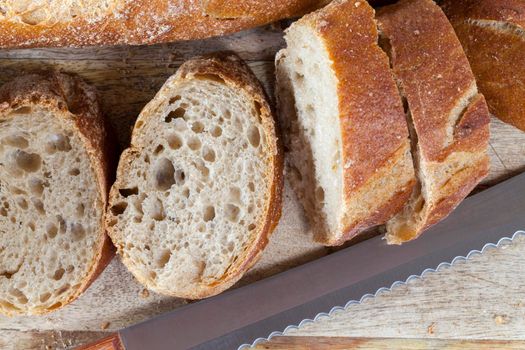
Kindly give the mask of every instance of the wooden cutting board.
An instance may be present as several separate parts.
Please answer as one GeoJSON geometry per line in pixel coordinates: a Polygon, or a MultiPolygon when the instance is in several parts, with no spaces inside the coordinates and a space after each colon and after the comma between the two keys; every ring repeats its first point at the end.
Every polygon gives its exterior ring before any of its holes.
{"type": "MultiPolygon", "coordinates": [[[[113,142],[123,148],[127,146],[131,129],[136,117],[142,108],[154,95],[168,77],[187,59],[200,54],[226,50],[235,52],[247,61],[272,97],[274,80],[273,74],[274,54],[283,46],[282,31],[276,26],[268,26],[226,37],[145,47],[127,47],[68,49],[32,49],[0,51],[0,84],[24,72],[53,69],[77,73],[97,87],[104,110],[116,131],[117,135],[113,142]]],[[[116,257],[96,282],[77,300],[63,309],[51,314],[37,317],[21,317],[9,318],[0,316],[0,340],[3,333],[15,342],[18,330],[54,331],[43,334],[41,338],[50,337],[58,330],[61,335],[75,332],[70,344],[79,344],[100,336],[100,332],[118,329],[168,311],[185,304],[185,300],[161,296],[146,290],[134,280],[116,257]]],[[[286,186],[282,219],[259,263],[239,282],[237,286],[249,283],[327,254],[334,249],[323,247],[312,242],[309,228],[302,211],[287,183],[286,186]]],[[[490,151],[492,166],[490,175],[479,188],[485,188],[525,169],[525,133],[493,118],[490,151]]]]}

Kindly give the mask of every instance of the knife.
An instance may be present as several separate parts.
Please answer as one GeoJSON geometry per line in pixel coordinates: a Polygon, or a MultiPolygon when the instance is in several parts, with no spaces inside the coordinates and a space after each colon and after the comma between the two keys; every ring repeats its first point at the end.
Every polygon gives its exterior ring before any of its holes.
{"type": "Polygon", "coordinates": [[[117,334],[82,349],[164,350],[169,349],[240,349],[282,333],[286,329],[359,301],[363,297],[421,275],[430,269],[462,259],[466,259],[472,254],[512,239],[515,235],[524,234],[525,224],[525,172],[466,199],[448,218],[431,228],[418,239],[400,246],[389,246],[378,236],[319,259],[249,285],[180,308],[152,319],[121,330],[117,334]]]}

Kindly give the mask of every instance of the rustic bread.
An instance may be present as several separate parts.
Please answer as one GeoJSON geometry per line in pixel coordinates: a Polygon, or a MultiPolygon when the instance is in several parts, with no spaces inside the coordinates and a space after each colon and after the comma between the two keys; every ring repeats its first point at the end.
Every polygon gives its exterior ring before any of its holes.
{"type": "Polygon", "coordinates": [[[164,85],[153,100],[144,108],[135,124],[130,147],[122,154],[117,173],[117,180],[110,192],[110,208],[107,219],[110,235],[124,263],[141,283],[159,293],[193,299],[214,295],[230,287],[257,261],[280,217],[282,187],[282,156],[271,111],[261,87],[249,68],[232,56],[195,59],[187,62],[164,85]]]}
{"type": "Polygon", "coordinates": [[[316,240],[326,245],[339,245],[369,227],[384,223],[400,210],[410,195],[415,181],[406,122],[401,99],[391,72],[387,56],[378,45],[378,36],[373,10],[366,1],[349,0],[333,2],[317,12],[307,15],[293,24],[286,32],[287,48],[279,52],[276,59],[277,79],[277,97],[289,160],[288,167],[290,181],[303,205],[313,228],[316,240]]]}
{"type": "Polygon", "coordinates": [[[205,0],[200,1],[188,0],[52,0],[0,0],[0,47],[80,46],[122,44],[149,44],[181,40],[202,38],[229,33],[271,22],[279,19],[301,14],[328,1],[326,0],[253,0],[245,1],[205,0]]]}
{"type": "Polygon", "coordinates": [[[427,228],[446,217],[489,171],[489,160],[487,153],[489,133],[489,113],[483,96],[478,93],[475,80],[466,57],[452,27],[439,7],[431,0],[402,0],[397,3],[381,9],[377,16],[384,49],[390,52],[391,62],[401,92],[407,103],[407,114],[410,125],[414,162],[418,179],[418,184],[405,208],[387,223],[387,239],[389,243],[399,244],[416,238],[427,228]]]}
{"type": "Polygon", "coordinates": [[[500,119],[525,131],[525,87],[523,82],[525,75],[525,2],[520,0],[454,0],[444,2],[443,7],[453,26],[463,46],[477,80],[479,88],[486,98],[491,112],[500,119]]]}
{"type": "Polygon", "coordinates": [[[104,216],[107,200],[107,173],[108,163],[105,148],[105,128],[96,100],[95,91],[77,77],[58,73],[40,75],[26,75],[0,88],[0,224],[2,235],[0,246],[0,312],[8,315],[21,314],[40,314],[54,310],[70,302],[78,296],[102,270],[112,257],[111,244],[105,233],[104,216]]]}

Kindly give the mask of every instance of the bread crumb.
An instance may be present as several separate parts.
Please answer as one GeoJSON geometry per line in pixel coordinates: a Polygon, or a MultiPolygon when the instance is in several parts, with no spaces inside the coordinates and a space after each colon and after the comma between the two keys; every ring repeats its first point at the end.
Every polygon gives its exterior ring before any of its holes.
{"type": "Polygon", "coordinates": [[[499,325],[505,324],[509,323],[509,317],[506,315],[495,315],[494,318],[495,323],[499,325]]]}
{"type": "Polygon", "coordinates": [[[429,335],[433,335],[434,334],[435,326],[435,322],[432,322],[427,328],[427,332],[429,335]]]}
{"type": "Polygon", "coordinates": [[[418,36],[419,34],[420,36],[420,31],[419,30],[415,30],[414,33],[414,35],[418,36]]]}
{"type": "Polygon", "coordinates": [[[356,8],[359,7],[361,4],[361,2],[357,1],[357,3],[356,1],[354,5],[356,8]]]}
{"type": "Polygon", "coordinates": [[[101,324],[100,329],[105,330],[106,328],[107,330],[110,324],[110,322],[105,322],[101,324]]]}
{"type": "Polygon", "coordinates": [[[142,298],[148,298],[149,296],[149,291],[147,289],[143,289],[140,293],[139,291],[139,296],[142,298]]]}

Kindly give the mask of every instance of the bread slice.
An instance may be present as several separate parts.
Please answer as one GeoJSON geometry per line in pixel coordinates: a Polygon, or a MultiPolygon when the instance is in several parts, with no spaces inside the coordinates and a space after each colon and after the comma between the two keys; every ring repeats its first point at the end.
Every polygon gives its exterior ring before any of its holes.
{"type": "Polygon", "coordinates": [[[453,26],[462,44],[476,78],[480,90],[486,98],[491,113],[503,121],[512,124],[525,132],[525,86],[523,81],[525,76],[525,1],[480,0],[456,0],[443,2],[443,7],[453,26]]]}
{"type": "Polygon", "coordinates": [[[257,261],[280,217],[282,187],[282,156],[271,111],[260,84],[246,66],[233,56],[194,59],[183,64],[175,75],[168,79],[156,96],[142,111],[135,124],[130,147],[122,154],[117,173],[117,180],[111,190],[107,221],[110,235],[124,263],[141,283],[159,293],[191,299],[203,298],[219,293],[232,285],[257,261]]]}
{"type": "Polygon", "coordinates": [[[0,0],[0,47],[84,46],[126,44],[152,44],[179,40],[196,39],[227,34],[305,13],[330,0],[254,0],[236,1],[214,0],[71,0],[0,0]]]}
{"type": "Polygon", "coordinates": [[[402,0],[397,3],[381,9],[377,14],[385,49],[390,52],[392,66],[408,108],[408,118],[412,132],[414,162],[419,183],[405,209],[388,222],[386,237],[389,243],[397,244],[417,238],[424,230],[446,217],[489,171],[489,160],[487,153],[489,134],[489,113],[483,96],[478,93],[475,80],[466,57],[452,27],[439,7],[431,0],[402,0]]]}
{"type": "Polygon", "coordinates": [[[0,246],[0,312],[8,315],[25,314],[40,314],[54,310],[74,300],[106,266],[113,254],[110,242],[105,233],[104,216],[107,201],[108,179],[108,161],[105,142],[105,127],[96,99],[95,91],[76,76],[57,73],[40,75],[26,75],[0,88],[0,224],[2,235],[0,246]]]}
{"type": "Polygon", "coordinates": [[[276,59],[278,104],[288,152],[288,168],[290,181],[303,205],[313,228],[316,240],[326,245],[339,245],[365,229],[385,222],[401,208],[409,197],[415,182],[406,122],[401,99],[389,67],[388,58],[378,45],[378,36],[373,9],[364,1],[334,1],[321,10],[306,16],[293,24],[286,32],[287,48],[279,52],[276,59]]]}

